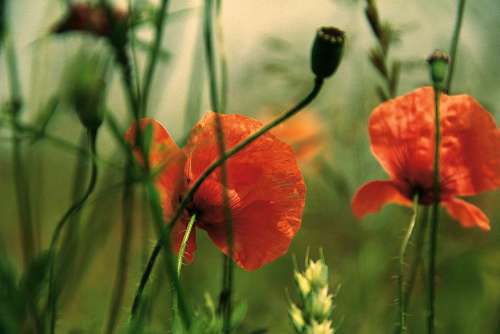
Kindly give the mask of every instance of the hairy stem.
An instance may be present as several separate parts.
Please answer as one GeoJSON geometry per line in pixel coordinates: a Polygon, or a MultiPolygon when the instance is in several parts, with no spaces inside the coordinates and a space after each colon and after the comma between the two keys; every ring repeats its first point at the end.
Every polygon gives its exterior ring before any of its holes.
{"type": "Polygon", "coordinates": [[[410,224],[402,242],[399,254],[399,258],[398,291],[399,299],[398,297],[399,307],[399,334],[407,333],[406,316],[405,283],[404,279],[405,263],[405,257],[406,251],[408,247],[409,241],[413,233],[416,223],[416,219],[418,214],[419,198],[417,194],[414,200],[413,209],[413,213],[410,224]]]}
{"type": "Polygon", "coordinates": [[[428,334],[435,334],[435,275],[437,244],[437,235],[439,220],[439,203],[440,199],[439,170],[439,159],[440,137],[440,108],[439,104],[441,91],[435,84],[434,87],[435,120],[435,134],[434,169],[433,181],[434,199],[432,207],[429,255],[428,300],[428,309],[427,318],[428,334]]]}

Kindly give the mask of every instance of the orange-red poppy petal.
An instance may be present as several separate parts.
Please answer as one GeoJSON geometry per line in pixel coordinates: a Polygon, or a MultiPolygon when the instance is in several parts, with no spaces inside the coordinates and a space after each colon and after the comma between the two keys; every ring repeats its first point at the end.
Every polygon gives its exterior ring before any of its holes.
{"type": "Polygon", "coordinates": [[[354,215],[359,219],[369,213],[373,213],[377,212],[385,205],[391,203],[395,203],[408,206],[411,206],[412,202],[402,194],[396,185],[391,181],[375,180],[377,181],[370,181],[359,188],[354,196],[351,204],[354,215]]]}
{"type": "MultiPolygon", "coordinates": [[[[242,267],[249,270],[255,269],[277,258],[285,253],[293,237],[300,226],[305,198],[305,185],[297,164],[292,148],[268,132],[227,161],[228,181],[228,189],[233,200],[232,206],[235,237],[235,250],[234,259],[242,267]]],[[[215,122],[217,115],[209,112],[195,127],[185,149],[187,155],[186,172],[191,181],[196,180],[205,169],[220,156],[216,140],[215,122]]],[[[228,150],[263,126],[260,122],[241,115],[220,115],[227,149],[228,150]]],[[[223,222],[213,217],[201,223],[222,251],[226,249],[223,222]]],[[[220,183],[220,170],[216,170],[209,178],[213,182],[220,183]]],[[[203,212],[200,217],[203,221],[203,212]]]]}
{"type": "Polygon", "coordinates": [[[421,183],[429,183],[432,179],[432,174],[434,151],[434,112],[433,91],[431,87],[424,87],[413,91],[403,96],[387,101],[375,108],[369,120],[369,130],[372,151],[379,162],[393,179],[407,179],[421,183]]]}
{"type": "Polygon", "coordinates": [[[457,198],[452,198],[452,199],[442,202],[442,204],[447,210],[451,217],[459,221],[461,225],[467,228],[478,227],[485,231],[490,231],[490,226],[488,217],[484,213],[484,212],[477,207],[471,204],[457,198]]]}
{"type": "Polygon", "coordinates": [[[494,119],[473,97],[465,95],[444,96],[441,102],[442,114],[441,123],[442,129],[441,152],[441,175],[447,189],[451,189],[453,195],[473,195],[483,191],[492,190],[500,186],[500,131],[497,127],[494,119]]]}
{"type": "MultiPolygon", "coordinates": [[[[146,118],[141,120],[142,135],[144,140],[147,141],[146,137],[151,136],[149,151],[149,162],[150,168],[159,175],[155,181],[161,196],[165,219],[168,220],[172,214],[184,186],[184,173],[185,157],[184,153],[176,144],[172,139],[167,131],[160,123],[153,119],[146,118]],[[158,171],[154,171],[156,169],[161,169],[158,171]]],[[[133,125],[128,130],[125,137],[130,144],[135,145],[135,139],[137,127],[133,125]]],[[[134,153],[139,161],[143,161],[141,154],[138,148],[134,148],[134,153]]]]}
{"type": "MultiPolygon", "coordinates": [[[[300,218],[302,209],[301,207],[294,207],[295,203],[288,203],[293,206],[287,207],[287,202],[254,201],[241,210],[233,211],[233,228],[234,238],[233,259],[240,267],[246,270],[255,270],[285,254],[293,238],[300,226],[301,222],[300,218]],[[283,212],[289,216],[284,217],[283,212]]],[[[207,232],[210,237],[223,253],[228,254],[228,245],[226,235],[226,229],[223,223],[218,224],[214,224],[206,228],[207,232]]]]}

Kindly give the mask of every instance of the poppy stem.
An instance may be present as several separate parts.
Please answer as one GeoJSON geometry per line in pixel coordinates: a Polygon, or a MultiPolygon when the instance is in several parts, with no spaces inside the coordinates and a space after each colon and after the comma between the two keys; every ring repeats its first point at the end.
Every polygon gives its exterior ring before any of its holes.
{"type": "Polygon", "coordinates": [[[428,311],[427,318],[428,334],[435,334],[435,277],[437,245],[437,235],[439,220],[439,203],[440,199],[439,170],[439,159],[440,137],[440,108],[439,104],[440,100],[441,89],[435,83],[434,88],[435,121],[435,138],[434,161],[433,190],[434,188],[434,199],[432,207],[431,218],[430,241],[429,254],[428,299],[428,311]]]}
{"type": "Polygon", "coordinates": [[[403,239],[400,250],[399,257],[398,291],[399,299],[398,297],[399,305],[399,333],[407,333],[406,316],[406,309],[405,290],[404,277],[405,261],[404,261],[406,252],[409,242],[414,230],[418,213],[419,203],[419,198],[418,194],[414,197],[413,210],[413,214],[411,219],[410,224],[403,239]]]}
{"type": "MultiPolygon", "coordinates": [[[[62,217],[57,224],[52,236],[49,251],[50,257],[48,291],[48,301],[50,324],[50,333],[55,333],[57,302],[58,292],[55,291],[54,280],[55,280],[54,276],[57,244],[63,229],[66,224],[73,215],[80,211],[83,206],[90,196],[95,188],[97,182],[98,172],[97,164],[95,160],[92,160],[91,173],[89,182],[85,193],[75,202],[71,206],[62,217]]],[[[93,156],[96,154],[96,149],[97,129],[88,130],[89,144],[89,148],[93,156]]]]}
{"type": "Polygon", "coordinates": [[[10,103],[11,123],[14,135],[12,141],[13,148],[12,150],[13,170],[15,186],[18,214],[20,222],[22,252],[24,268],[27,268],[35,253],[35,241],[33,221],[32,219],[28,180],[23,162],[21,141],[18,136],[19,130],[19,117],[23,104],[22,100],[18,69],[16,52],[11,35],[5,32],[5,50],[7,66],[7,75],[9,79],[10,92],[11,98],[10,103]]]}
{"type": "MultiPolygon", "coordinates": [[[[160,236],[155,245],[149,259],[146,267],[142,275],[135,297],[131,312],[133,318],[136,314],[141,301],[143,291],[148,281],[157,258],[162,248],[170,246],[170,241],[168,237],[171,231],[198,189],[207,178],[223,163],[228,159],[242,150],[247,146],[272,129],[296,114],[312,102],[318,95],[325,81],[321,78],[315,78],[314,86],[310,93],[301,101],[296,106],[285,112],[269,123],[265,125],[229,150],[217,160],[212,163],[200,176],[193,184],[182,200],[177,209],[170,220],[167,224],[162,225],[160,236]]],[[[156,215],[159,215],[162,220],[161,206],[159,206],[160,212],[152,212],[156,215]]]]}
{"type": "Polygon", "coordinates": [[[163,36],[165,21],[168,15],[168,10],[169,0],[162,0],[158,12],[156,13],[155,24],[155,37],[153,46],[149,55],[148,64],[147,64],[143,86],[142,113],[141,112],[143,118],[146,115],[147,107],[151,85],[153,80],[153,75],[155,71],[156,66],[158,62],[158,55],[160,54],[161,44],[163,36]]]}
{"type": "Polygon", "coordinates": [[[446,84],[444,91],[448,94],[450,94],[452,80],[454,72],[457,52],[460,33],[461,31],[462,24],[465,8],[466,0],[460,0],[457,11],[457,15],[450,47],[450,61],[447,79],[446,84]]]}
{"type": "Polygon", "coordinates": [[[424,244],[427,227],[428,223],[429,213],[429,206],[424,206],[419,225],[418,230],[416,237],[416,246],[414,256],[410,270],[409,281],[407,285],[405,300],[405,309],[408,309],[410,302],[417,275],[418,270],[422,259],[422,251],[424,244]]]}
{"type": "MultiPolygon", "coordinates": [[[[215,129],[217,142],[220,156],[222,156],[226,150],[224,135],[220,116],[225,110],[227,98],[227,68],[222,46],[217,48],[214,38],[214,26],[217,26],[216,36],[220,44],[222,44],[222,28],[220,22],[221,0],[207,0],[205,4],[204,19],[204,34],[205,50],[210,87],[210,100],[212,109],[216,113],[215,122],[215,129]],[[218,65],[220,65],[220,74],[217,73],[218,65]],[[221,80],[221,87],[219,87],[219,75],[221,80]],[[219,59],[220,64],[216,63],[219,59]]],[[[219,310],[223,315],[223,333],[228,334],[230,330],[230,321],[232,310],[232,293],[233,287],[234,265],[232,261],[234,237],[233,236],[233,224],[227,191],[228,178],[226,164],[222,162],[220,177],[223,188],[223,203],[226,232],[226,238],[228,246],[227,254],[223,256],[223,263],[222,288],[219,300],[219,310]]]]}
{"type": "Polygon", "coordinates": [[[188,241],[193,227],[196,220],[196,214],[193,214],[187,226],[180,246],[177,261],[177,276],[180,277],[181,270],[184,256],[188,241]]]}

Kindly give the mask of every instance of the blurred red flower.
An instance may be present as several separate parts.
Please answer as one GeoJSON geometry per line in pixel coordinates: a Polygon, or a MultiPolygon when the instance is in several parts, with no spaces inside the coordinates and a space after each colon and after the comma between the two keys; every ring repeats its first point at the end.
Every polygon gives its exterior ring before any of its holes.
{"type": "MultiPolygon", "coordinates": [[[[311,161],[318,156],[325,147],[326,143],[324,132],[324,127],[322,121],[314,112],[314,110],[305,110],[292,118],[282,123],[272,130],[271,130],[274,135],[285,142],[291,145],[299,162],[310,165],[311,161]]],[[[272,121],[277,115],[273,113],[271,108],[267,108],[259,114],[258,118],[265,123],[272,121]]]]}
{"type": "Polygon", "coordinates": [[[108,14],[105,7],[99,4],[93,5],[86,3],[76,3],[71,5],[64,19],[58,23],[54,29],[54,33],[61,33],[73,31],[77,31],[89,33],[99,37],[110,37],[112,32],[112,28],[109,15],[111,15],[111,19],[113,19],[115,24],[125,24],[128,17],[127,12],[117,8],[110,9],[110,13],[108,14]]]}
{"type": "MultiPolygon", "coordinates": [[[[412,198],[418,193],[420,204],[429,205],[435,201],[433,189],[433,165],[435,140],[434,111],[434,93],[432,87],[424,87],[392,100],[383,103],[374,110],[369,120],[369,130],[372,152],[389,176],[390,181],[380,180],[368,182],[359,189],[353,198],[352,207],[354,213],[359,219],[366,214],[379,211],[382,206],[391,202],[411,206],[412,198]]],[[[494,189],[500,185],[500,132],[493,118],[473,97],[466,95],[449,96],[442,94],[440,102],[441,142],[439,156],[440,162],[440,196],[439,200],[453,218],[458,220],[464,227],[478,227],[484,230],[490,230],[489,220],[479,208],[456,197],[467,196],[494,189]]]]}
{"type": "MultiPolygon", "coordinates": [[[[232,216],[234,237],[233,259],[241,267],[247,270],[254,270],[285,254],[288,249],[292,239],[300,227],[305,198],[305,185],[291,147],[269,133],[260,137],[240,152],[227,160],[228,183],[227,188],[232,216]]],[[[152,119],[144,119],[140,125],[144,128],[150,124],[153,128],[153,137],[149,160],[152,168],[163,168],[156,182],[162,197],[164,214],[167,219],[172,215],[183,195],[200,176],[210,164],[220,157],[216,138],[215,113],[208,113],[192,130],[187,144],[182,150],[177,146],[168,133],[158,122],[152,119]]],[[[171,235],[174,248],[178,253],[190,216],[196,214],[195,226],[206,231],[218,248],[227,255],[228,249],[223,207],[223,186],[220,182],[220,167],[208,177],[197,191],[181,220],[176,223],[171,235]]],[[[262,123],[241,115],[220,115],[227,150],[260,128],[262,123]]],[[[188,261],[192,260],[196,247],[196,234],[193,228],[187,245],[185,257],[188,261]]],[[[133,142],[135,135],[135,126],[125,134],[128,141],[133,142]]]]}

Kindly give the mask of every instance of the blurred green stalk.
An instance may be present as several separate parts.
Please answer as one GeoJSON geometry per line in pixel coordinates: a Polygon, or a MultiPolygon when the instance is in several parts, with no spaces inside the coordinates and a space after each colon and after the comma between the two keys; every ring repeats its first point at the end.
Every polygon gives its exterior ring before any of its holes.
{"type": "MultiPolygon", "coordinates": [[[[226,148],[220,113],[224,113],[224,105],[227,98],[224,96],[227,91],[227,83],[221,84],[224,88],[224,92],[220,90],[218,77],[224,73],[217,74],[218,65],[218,61],[221,57],[221,47],[217,47],[214,40],[214,25],[218,23],[218,33],[219,41],[222,36],[222,30],[219,19],[221,4],[220,0],[215,3],[211,0],[206,0],[205,4],[204,27],[204,33],[205,51],[209,81],[211,109],[216,113],[215,123],[216,137],[220,157],[224,155],[226,148]]],[[[223,187],[223,201],[226,230],[226,238],[228,246],[228,254],[223,256],[223,265],[222,286],[220,296],[219,306],[223,316],[223,333],[228,334],[230,330],[230,324],[232,304],[232,292],[234,284],[234,265],[232,258],[234,248],[232,215],[229,206],[229,198],[227,192],[228,177],[226,164],[224,161],[221,165],[220,181],[223,187]]],[[[220,68],[226,68],[225,65],[220,68]]],[[[222,82],[226,81],[224,77],[222,82]]]]}
{"type": "MultiPolygon", "coordinates": [[[[16,52],[10,34],[3,32],[5,35],[5,43],[7,67],[7,72],[9,80],[11,97],[10,106],[13,134],[12,142],[13,146],[12,156],[13,162],[13,170],[18,211],[20,222],[22,252],[24,268],[27,268],[35,254],[35,240],[30,201],[28,179],[23,163],[21,141],[19,137],[19,117],[22,107],[21,87],[20,86],[16,52]]],[[[0,25],[5,25],[2,21],[0,25]]]]}
{"type": "Polygon", "coordinates": [[[466,0],[460,0],[458,6],[456,20],[452,38],[451,42],[450,53],[450,61],[446,85],[444,90],[447,94],[451,94],[451,85],[454,72],[457,55],[458,44],[460,35],[461,29],[465,8],[466,0]]]}

